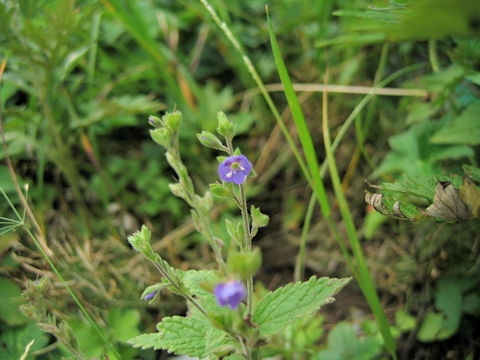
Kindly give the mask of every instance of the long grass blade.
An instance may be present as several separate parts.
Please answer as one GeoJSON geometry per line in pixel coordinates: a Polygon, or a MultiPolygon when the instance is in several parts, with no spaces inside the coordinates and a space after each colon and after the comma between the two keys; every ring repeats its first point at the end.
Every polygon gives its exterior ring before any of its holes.
{"type": "Polygon", "coordinates": [[[385,346],[394,359],[396,359],[396,346],[390,331],[388,323],[366,263],[357,233],[349,207],[344,194],[333,154],[328,125],[327,92],[323,93],[323,119],[322,123],[324,143],[330,174],[336,198],[338,202],[340,211],[344,222],[356,262],[358,276],[357,280],[375,317],[384,341],[385,346]]]}
{"type": "Polygon", "coordinates": [[[222,31],[230,42],[238,52],[242,59],[245,66],[255,82],[271,111],[285,138],[305,177],[313,189],[313,183],[307,167],[290,134],[276,106],[275,105],[259,75],[248,56],[242,48],[240,44],[224,21],[221,20],[213,7],[209,4],[208,0],[199,0],[222,31]]]}
{"type": "MultiPolygon", "coordinates": [[[[324,108],[323,117],[324,139],[325,148],[328,155],[327,158],[336,197],[339,204],[341,214],[346,226],[348,236],[356,264],[354,273],[361,288],[376,318],[387,349],[395,359],[395,344],[389,330],[389,326],[381,305],[368,269],[348,205],[342,190],[341,183],[333,156],[332,147],[328,131],[327,115],[326,110],[326,96],[327,92],[324,92],[324,108]]],[[[336,228],[330,217],[330,209],[321,177],[312,140],[304,117],[280,52],[267,11],[267,17],[273,54],[279,75],[282,82],[287,99],[291,109],[300,138],[302,147],[307,159],[307,163],[315,186],[314,190],[316,193],[324,215],[329,221],[331,227],[336,228]]]]}
{"type": "Polygon", "coordinates": [[[312,139],[293,87],[285,65],[281,55],[273,30],[267,10],[267,18],[273,55],[279,76],[284,87],[284,91],[294,119],[298,132],[302,147],[313,182],[314,186],[313,188],[320,204],[322,212],[325,216],[329,216],[331,211],[322,180],[320,176],[319,167],[312,139]]]}

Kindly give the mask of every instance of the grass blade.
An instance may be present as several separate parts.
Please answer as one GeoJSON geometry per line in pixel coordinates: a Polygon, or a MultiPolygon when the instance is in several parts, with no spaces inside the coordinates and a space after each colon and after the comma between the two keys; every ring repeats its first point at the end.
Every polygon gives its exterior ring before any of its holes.
{"type": "Polygon", "coordinates": [[[284,87],[284,91],[294,119],[299,135],[302,147],[313,182],[313,188],[316,194],[321,207],[322,212],[325,216],[329,216],[331,211],[322,180],[320,176],[319,167],[311,136],[294,90],[289,76],[281,55],[273,30],[268,13],[267,7],[267,18],[273,55],[279,76],[284,87]]]}
{"type": "MultiPolygon", "coordinates": [[[[341,186],[341,182],[339,177],[334,158],[328,130],[326,92],[324,92],[323,117],[324,141],[331,178],[342,217],[345,223],[349,240],[356,263],[352,268],[362,291],[377,321],[387,349],[395,360],[395,344],[389,330],[389,326],[369,272],[347,202],[341,186]]],[[[312,140],[304,117],[280,52],[267,11],[267,15],[272,51],[280,78],[297,128],[303,149],[314,185],[316,194],[324,215],[332,228],[336,228],[330,216],[330,209],[321,177],[312,140]]],[[[343,244],[342,240],[337,236],[338,241],[343,244]]]]}
{"type": "Polygon", "coordinates": [[[394,359],[396,359],[395,351],[396,347],[389,328],[388,322],[377,294],[373,281],[370,275],[350,211],[343,190],[333,154],[328,125],[327,92],[323,92],[323,119],[322,123],[324,143],[330,174],[335,194],[343,220],[345,224],[347,232],[356,262],[358,276],[357,280],[366,299],[375,317],[384,341],[385,346],[394,359]]]}

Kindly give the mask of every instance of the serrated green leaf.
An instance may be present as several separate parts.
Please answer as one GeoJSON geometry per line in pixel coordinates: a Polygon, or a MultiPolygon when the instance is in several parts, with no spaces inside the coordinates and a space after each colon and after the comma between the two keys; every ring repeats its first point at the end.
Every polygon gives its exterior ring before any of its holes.
{"type": "MultiPolygon", "coordinates": [[[[215,271],[209,270],[194,270],[184,271],[178,270],[178,274],[184,285],[204,309],[208,312],[226,312],[230,309],[220,307],[217,303],[212,291],[207,290],[201,285],[208,284],[215,284],[221,281],[215,271]]],[[[196,307],[192,306],[189,309],[192,316],[197,317],[203,321],[205,317],[196,307]]]]}
{"type": "Polygon", "coordinates": [[[399,192],[403,194],[416,196],[424,198],[430,202],[432,202],[435,194],[435,187],[438,182],[451,182],[456,189],[461,186],[463,180],[462,176],[452,175],[417,176],[412,176],[408,174],[404,174],[401,179],[394,183],[384,183],[380,188],[383,190],[399,192]]]}
{"type": "Polygon", "coordinates": [[[428,176],[432,176],[442,171],[441,167],[438,163],[443,160],[456,159],[473,155],[472,151],[468,146],[458,145],[438,144],[431,141],[432,134],[438,132],[447,120],[446,118],[439,122],[424,121],[410,127],[407,131],[393,136],[389,138],[389,144],[392,150],[387,154],[381,164],[377,167],[372,175],[373,177],[386,174],[407,174],[413,177],[428,176]]]}
{"type": "Polygon", "coordinates": [[[160,333],[146,333],[133,338],[128,340],[128,343],[137,348],[146,349],[151,349],[149,348],[157,349],[161,349],[161,345],[159,345],[158,341],[160,337],[160,333]]]}
{"type": "Polygon", "coordinates": [[[252,319],[259,327],[260,332],[264,336],[272,335],[297,319],[309,313],[316,311],[323,305],[334,301],[333,296],[339,291],[351,280],[350,278],[338,279],[330,279],[325,277],[317,279],[314,275],[308,281],[293,283],[287,285],[279,288],[262,299],[255,309],[253,315],[252,319]]]}
{"type": "Polygon", "coordinates": [[[400,309],[395,312],[395,323],[398,328],[403,332],[410,331],[414,329],[416,325],[416,318],[411,315],[408,314],[405,310],[401,309],[400,309]]]}
{"type": "Polygon", "coordinates": [[[266,227],[269,221],[269,216],[265,214],[261,213],[260,209],[252,205],[251,208],[251,215],[253,224],[251,225],[255,228],[266,227]]]}
{"type": "Polygon", "coordinates": [[[221,359],[228,360],[243,360],[244,358],[243,356],[235,354],[231,354],[233,355],[230,355],[226,357],[225,357],[221,359]]]}
{"type": "Polygon", "coordinates": [[[232,340],[227,333],[215,328],[209,323],[195,318],[189,317],[174,316],[165,318],[157,325],[158,333],[144,334],[127,341],[135,347],[140,347],[143,349],[151,348],[156,349],[164,349],[178,355],[188,355],[203,358],[211,354],[211,353],[232,342],[232,340]]]}
{"type": "Polygon", "coordinates": [[[375,338],[370,336],[363,340],[358,339],[355,328],[352,325],[345,322],[340,322],[335,328],[331,330],[328,336],[328,349],[318,352],[313,358],[317,360],[364,360],[373,359],[380,350],[381,346],[380,342],[375,338]]]}
{"type": "Polygon", "coordinates": [[[479,119],[480,109],[480,100],[473,103],[451,122],[445,126],[444,126],[430,138],[431,143],[446,144],[461,144],[476,145],[480,144],[480,123],[479,119]]]}
{"type": "Polygon", "coordinates": [[[114,336],[112,337],[121,341],[126,341],[131,338],[139,334],[138,326],[140,321],[140,312],[136,309],[131,309],[111,308],[108,314],[108,320],[110,327],[110,333],[114,336]]]}
{"type": "Polygon", "coordinates": [[[433,311],[428,311],[425,315],[423,319],[422,323],[417,333],[417,339],[422,342],[429,342],[437,340],[438,333],[442,330],[444,321],[443,315],[439,313],[431,312],[433,311]]]}
{"type": "Polygon", "coordinates": [[[463,169],[466,176],[467,175],[473,179],[479,182],[480,182],[480,169],[476,167],[469,165],[463,165],[463,169]]]}
{"type": "Polygon", "coordinates": [[[398,199],[390,197],[382,194],[366,192],[365,200],[369,205],[373,206],[375,210],[381,214],[394,217],[400,219],[405,219],[412,220],[420,218],[422,215],[415,205],[409,202],[397,200],[398,199]]]}

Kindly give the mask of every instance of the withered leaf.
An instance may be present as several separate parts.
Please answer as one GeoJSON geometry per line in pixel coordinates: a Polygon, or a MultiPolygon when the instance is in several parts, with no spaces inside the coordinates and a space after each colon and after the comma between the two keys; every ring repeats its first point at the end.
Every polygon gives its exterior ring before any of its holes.
{"type": "Polygon", "coordinates": [[[389,215],[388,211],[382,201],[383,197],[383,194],[374,193],[366,192],[365,195],[365,202],[374,207],[374,209],[381,213],[385,215],[389,215]]]}
{"type": "Polygon", "coordinates": [[[448,221],[452,221],[465,220],[471,217],[471,213],[466,205],[463,201],[458,190],[449,182],[438,182],[435,189],[435,193],[433,203],[426,209],[425,213],[429,216],[448,221]]]}
{"type": "Polygon", "coordinates": [[[384,202],[385,199],[383,194],[366,192],[365,197],[365,201],[372,206],[379,212],[384,215],[391,216],[401,219],[408,219],[401,210],[400,205],[400,201],[396,201],[393,206],[390,204],[388,209],[384,202]],[[393,211],[388,211],[390,207],[393,211]]]}
{"type": "Polygon", "coordinates": [[[480,208],[480,192],[474,183],[467,177],[465,177],[462,186],[458,190],[461,199],[467,206],[472,216],[479,216],[480,208]]]}

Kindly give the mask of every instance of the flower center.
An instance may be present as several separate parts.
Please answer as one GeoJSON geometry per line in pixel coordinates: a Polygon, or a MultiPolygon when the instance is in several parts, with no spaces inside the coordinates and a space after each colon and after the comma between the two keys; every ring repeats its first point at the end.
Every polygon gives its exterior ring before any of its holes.
{"type": "Polygon", "coordinates": [[[238,162],[233,162],[230,166],[230,173],[229,171],[226,175],[227,178],[231,178],[237,171],[243,171],[246,169],[238,162]]]}

